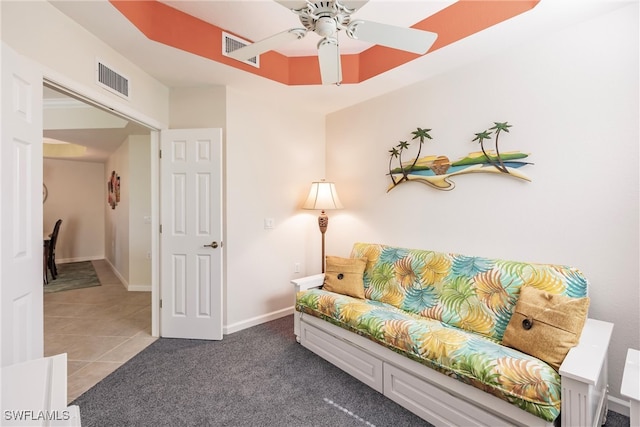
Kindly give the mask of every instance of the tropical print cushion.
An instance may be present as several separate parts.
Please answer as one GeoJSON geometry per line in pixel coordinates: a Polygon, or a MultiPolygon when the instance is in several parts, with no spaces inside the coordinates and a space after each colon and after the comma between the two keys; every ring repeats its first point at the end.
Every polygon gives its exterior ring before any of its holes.
{"type": "Polygon", "coordinates": [[[512,315],[522,285],[528,285],[551,293],[577,298],[586,296],[587,281],[580,271],[572,267],[558,265],[517,262],[416,249],[401,248],[377,244],[355,243],[350,257],[368,259],[364,275],[365,297],[371,300],[387,303],[402,310],[435,320],[500,341],[512,315]]]}
{"type": "Polygon", "coordinates": [[[513,404],[547,421],[553,421],[560,413],[560,378],[557,372],[544,362],[513,349],[500,345],[498,341],[459,329],[439,320],[420,316],[379,301],[353,298],[319,289],[313,289],[297,293],[296,310],[321,318],[381,344],[388,348],[458,380],[481,389],[513,404]]]}

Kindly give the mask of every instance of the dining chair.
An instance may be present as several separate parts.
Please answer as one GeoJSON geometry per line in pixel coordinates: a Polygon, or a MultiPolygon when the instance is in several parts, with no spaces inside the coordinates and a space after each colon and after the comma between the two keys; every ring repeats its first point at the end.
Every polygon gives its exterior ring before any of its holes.
{"type": "Polygon", "coordinates": [[[55,224],[48,247],[47,266],[52,275],[52,279],[56,279],[58,273],[55,260],[55,251],[59,230],[63,219],[58,219],[55,224]]]}

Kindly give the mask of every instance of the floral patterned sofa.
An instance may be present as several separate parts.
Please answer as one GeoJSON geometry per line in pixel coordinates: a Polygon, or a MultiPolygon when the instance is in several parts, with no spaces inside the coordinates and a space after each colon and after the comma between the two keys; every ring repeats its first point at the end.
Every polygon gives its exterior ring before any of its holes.
{"type": "Polygon", "coordinates": [[[364,299],[323,290],[324,274],[292,281],[298,290],[296,297],[295,333],[300,343],[423,418],[437,425],[550,425],[561,420],[563,425],[597,425],[605,421],[607,393],[607,351],[613,325],[587,318],[578,346],[571,349],[559,368],[501,343],[524,284],[554,294],[577,298],[587,296],[587,280],[578,269],[566,266],[508,261],[356,242],[350,257],[367,259],[363,274],[364,299]]]}

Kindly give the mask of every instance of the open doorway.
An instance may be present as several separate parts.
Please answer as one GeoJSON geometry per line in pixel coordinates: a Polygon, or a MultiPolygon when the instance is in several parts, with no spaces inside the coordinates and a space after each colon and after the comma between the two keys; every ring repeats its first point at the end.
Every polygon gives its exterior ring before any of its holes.
{"type": "Polygon", "coordinates": [[[43,178],[47,196],[43,206],[43,225],[46,236],[58,219],[63,219],[55,250],[59,273],[55,281],[50,274],[44,293],[44,355],[68,353],[68,399],[73,400],[152,342],[152,252],[151,147],[152,129],[87,102],[82,97],[45,82],[43,93],[43,135],[45,142],[43,165],[43,178]],[[81,271],[64,267],[83,264],[99,283],[81,283],[81,271]],[[66,269],[70,283],[82,286],[53,291],[52,286],[58,286],[66,269]],[[119,178],[119,186],[116,200],[113,176],[119,178]],[[108,197],[111,189],[113,193],[113,203],[108,197]]]}

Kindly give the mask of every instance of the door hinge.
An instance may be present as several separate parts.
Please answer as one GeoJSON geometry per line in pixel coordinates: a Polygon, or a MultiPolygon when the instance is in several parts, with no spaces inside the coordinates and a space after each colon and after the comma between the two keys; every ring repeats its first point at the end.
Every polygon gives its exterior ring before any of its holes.
{"type": "Polygon", "coordinates": [[[159,229],[159,230],[161,234],[163,230],[162,225],[163,224],[160,224],[159,229]]]}
{"type": "Polygon", "coordinates": [[[162,299],[160,299],[160,308],[162,308],[162,299]]]}
{"type": "Polygon", "coordinates": [[[162,150],[159,150],[159,157],[161,160],[162,156],[162,150]]]}

